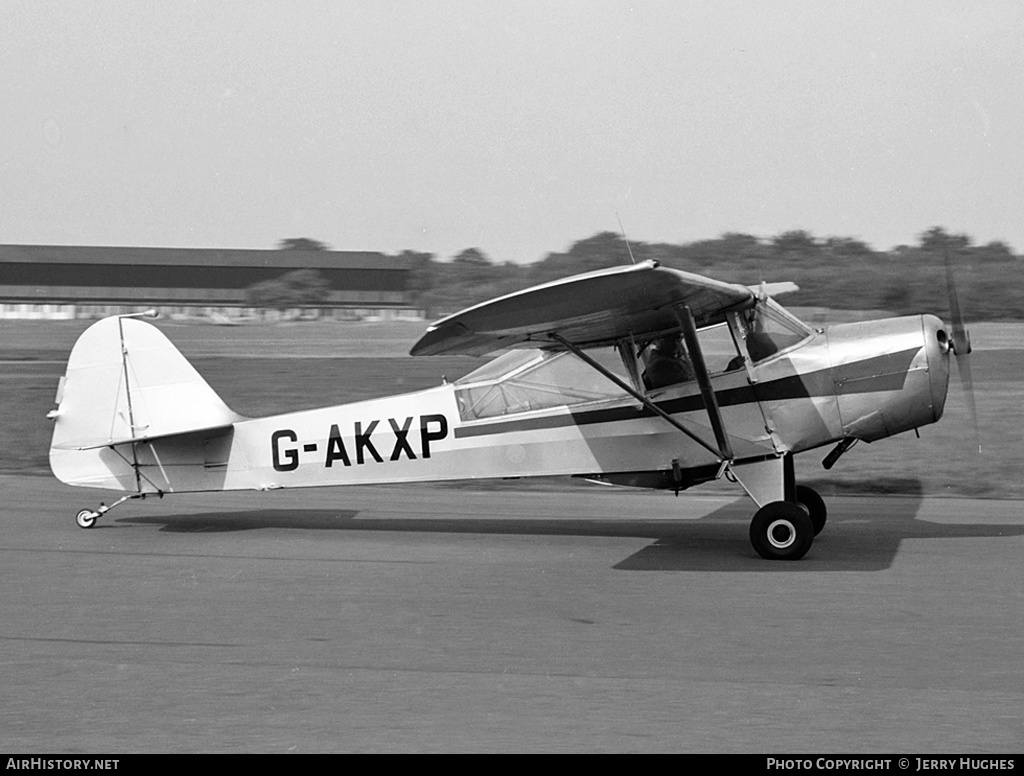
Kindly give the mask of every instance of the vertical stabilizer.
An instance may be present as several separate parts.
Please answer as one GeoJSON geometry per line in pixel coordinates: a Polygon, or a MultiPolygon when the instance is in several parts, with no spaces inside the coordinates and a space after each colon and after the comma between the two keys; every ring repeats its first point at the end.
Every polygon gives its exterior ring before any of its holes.
{"type": "Polygon", "coordinates": [[[73,348],[57,396],[58,409],[51,415],[55,422],[50,454],[51,468],[60,480],[74,484],[93,484],[106,478],[102,471],[94,471],[103,457],[96,455],[100,448],[107,448],[190,432],[229,426],[242,418],[227,407],[221,399],[169,340],[156,327],[132,317],[110,317],[97,322],[82,334],[73,348]]]}

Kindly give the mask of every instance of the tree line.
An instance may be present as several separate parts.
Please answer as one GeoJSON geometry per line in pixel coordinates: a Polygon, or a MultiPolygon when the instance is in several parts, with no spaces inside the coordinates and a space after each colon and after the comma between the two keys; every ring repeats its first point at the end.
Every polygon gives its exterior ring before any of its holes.
{"type": "MultiPolygon", "coordinates": [[[[802,290],[787,299],[787,304],[837,309],[882,310],[897,315],[927,312],[943,315],[949,309],[944,267],[948,261],[954,272],[962,308],[970,320],[1024,319],[1024,256],[1015,255],[1007,244],[998,241],[977,245],[966,234],[954,234],[939,226],[920,233],[917,244],[878,252],[862,241],[847,237],[817,238],[805,230],[790,230],[768,239],[742,233],[726,233],[717,238],[682,244],[626,242],[621,235],[605,231],[575,242],[565,253],[550,253],[534,264],[495,263],[479,247],[467,248],[445,262],[431,254],[407,250],[397,255],[411,268],[406,286],[409,302],[434,318],[507,293],[579,273],[651,259],[669,267],[750,285],[765,281],[794,281],[802,290]]],[[[314,306],[326,298],[328,283],[314,270],[297,270],[278,279],[257,284],[246,291],[250,305],[260,307],[314,306]]],[[[291,238],[280,242],[279,249],[328,250],[326,244],[307,238],[291,238]]]]}

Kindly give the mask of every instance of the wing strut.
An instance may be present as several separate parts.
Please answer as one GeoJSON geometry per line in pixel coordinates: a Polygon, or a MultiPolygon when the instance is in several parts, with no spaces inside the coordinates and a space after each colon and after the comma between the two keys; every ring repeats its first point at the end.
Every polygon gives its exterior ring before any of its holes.
{"type": "Polygon", "coordinates": [[[713,454],[723,463],[730,460],[732,456],[716,448],[682,425],[648,398],[627,384],[617,376],[589,356],[579,348],[556,332],[550,332],[550,338],[560,343],[586,363],[640,402],[645,407],[660,417],[713,454]]]}
{"type": "Polygon", "coordinates": [[[719,406],[706,367],[691,310],[688,306],[684,306],[679,317],[683,335],[689,355],[718,446],[721,451],[720,456],[725,460],[733,460],[733,453],[725,429],[719,406]]]}

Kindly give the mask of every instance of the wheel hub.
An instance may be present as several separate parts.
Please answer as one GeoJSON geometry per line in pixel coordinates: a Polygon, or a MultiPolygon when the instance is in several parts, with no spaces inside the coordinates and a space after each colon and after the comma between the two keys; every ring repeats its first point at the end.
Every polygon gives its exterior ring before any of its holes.
{"type": "Polygon", "coordinates": [[[775,519],[769,526],[766,533],[768,541],[774,548],[782,550],[791,547],[796,540],[797,532],[794,526],[790,521],[782,519],[775,519]]]}

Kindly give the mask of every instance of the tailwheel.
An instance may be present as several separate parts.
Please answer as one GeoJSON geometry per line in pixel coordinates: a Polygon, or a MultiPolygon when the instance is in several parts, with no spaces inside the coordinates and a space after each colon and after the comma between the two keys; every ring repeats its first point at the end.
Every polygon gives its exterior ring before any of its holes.
{"type": "MultiPolygon", "coordinates": [[[[84,529],[91,528],[99,517],[125,502],[132,499],[145,499],[148,493],[134,492],[123,496],[109,506],[102,502],[96,511],[85,509],[81,510],[76,516],[76,522],[79,527],[84,529]]],[[[162,498],[164,494],[162,491],[155,492],[162,498]]]]}
{"type": "Polygon", "coordinates": [[[756,512],[750,526],[750,539],[754,548],[761,557],[771,560],[796,560],[804,556],[811,546],[815,532],[813,523],[807,511],[799,505],[783,501],[778,501],[767,504],[756,512]]]}
{"type": "Polygon", "coordinates": [[[799,485],[795,489],[795,500],[809,515],[813,528],[814,536],[819,535],[826,523],[827,513],[825,502],[817,492],[810,487],[799,485]]]}
{"type": "Polygon", "coordinates": [[[76,516],[76,522],[79,527],[84,529],[91,528],[95,523],[100,513],[86,509],[82,509],[76,516]]]}

